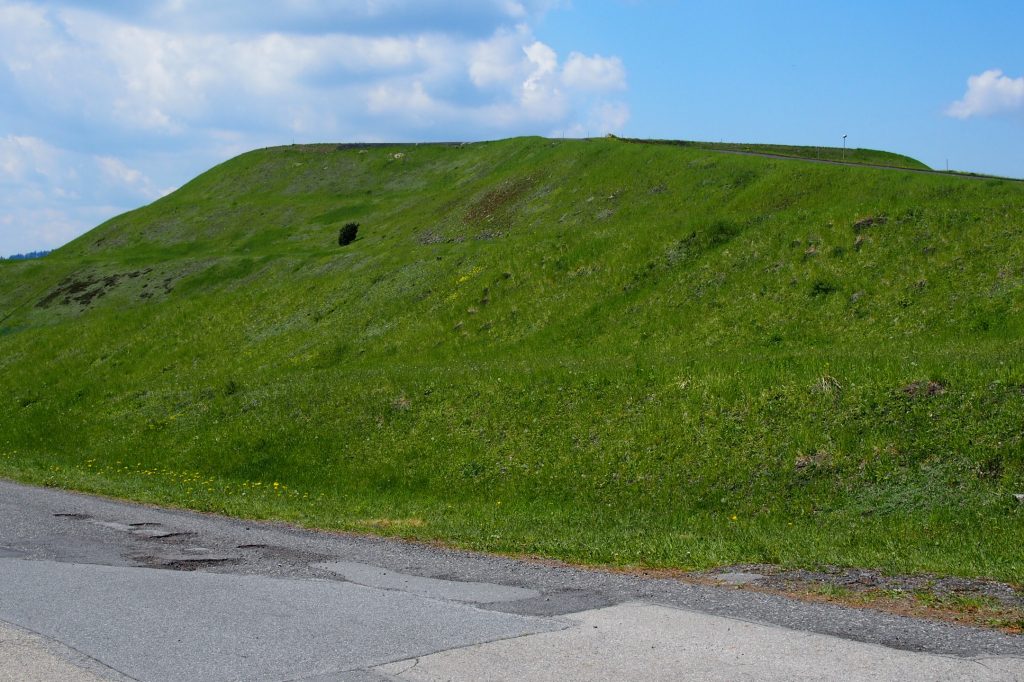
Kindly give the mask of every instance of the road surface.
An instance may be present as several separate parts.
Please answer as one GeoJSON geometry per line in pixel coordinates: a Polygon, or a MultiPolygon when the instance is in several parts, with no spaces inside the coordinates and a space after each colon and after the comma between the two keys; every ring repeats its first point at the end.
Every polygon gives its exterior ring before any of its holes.
{"type": "Polygon", "coordinates": [[[726,586],[715,587],[502,558],[371,537],[327,533],[145,506],[0,481],[0,681],[192,680],[341,681],[422,680],[825,680],[1024,680],[1024,637],[829,605],[804,603],[726,586]]]}

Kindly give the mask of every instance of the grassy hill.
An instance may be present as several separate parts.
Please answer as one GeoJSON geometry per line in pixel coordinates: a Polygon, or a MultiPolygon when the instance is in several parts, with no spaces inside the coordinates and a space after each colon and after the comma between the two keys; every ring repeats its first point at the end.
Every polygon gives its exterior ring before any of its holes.
{"type": "Polygon", "coordinates": [[[461,145],[315,145],[256,150],[212,169],[168,197],[102,225],[42,260],[0,263],[0,476],[233,514],[449,541],[466,546],[598,562],[693,567],[739,562],[854,565],[1021,580],[1024,473],[1024,184],[726,154],[696,147],[530,138],[461,145]],[[338,246],[339,227],[360,222],[357,241],[338,246]]]}

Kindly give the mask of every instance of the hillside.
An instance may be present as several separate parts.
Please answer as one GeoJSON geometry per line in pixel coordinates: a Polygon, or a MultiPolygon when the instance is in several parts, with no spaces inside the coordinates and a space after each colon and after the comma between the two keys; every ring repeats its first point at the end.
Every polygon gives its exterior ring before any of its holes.
{"type": "Polygon", "coordinates": [[[314,525],[443,540],[472,547],[596,562],[692,567],[741,562],[851,565],[1021,580],[1024,481],[1024,184],[726,154],[696,147],[530,138],[466,145],[314,145],[256,150],[222,164],[149,206],[115,218],[41,260],[0,263],[0,367],[5,385],[0,412],[0,476],[138,499],[314,525]],[[361,225],[355,243],[338,246],[338,228],[353,220],[361,225]]]}

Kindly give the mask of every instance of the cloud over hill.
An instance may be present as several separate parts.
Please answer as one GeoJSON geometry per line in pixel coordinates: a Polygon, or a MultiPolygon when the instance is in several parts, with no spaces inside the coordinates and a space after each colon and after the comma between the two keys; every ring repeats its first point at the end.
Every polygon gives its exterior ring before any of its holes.
{"type": "Polygon", "coordinates": [[[991,69],[980,74],[969,77],[967,82],[968,86],[963,98],[951,104],[947,110],[949,116],[961,119],[1014,112],[1024,114],[1024,77],[1011,78],[998,69],[991,69]]]}

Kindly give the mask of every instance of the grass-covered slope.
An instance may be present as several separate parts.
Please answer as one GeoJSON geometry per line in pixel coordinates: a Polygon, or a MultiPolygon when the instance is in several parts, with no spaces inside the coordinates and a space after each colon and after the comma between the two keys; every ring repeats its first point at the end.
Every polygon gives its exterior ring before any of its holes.
{"type": "Polygon", "coordinates": [[[255,151],[221,165],[149,207],[118,217],[40,261],[0,263],[0,475],[209,510],[454,541],[468,546],[581,560],[693,567],[735,562],[832,563],[1021,579],[1024,475],[1024,372],[1021,337],[1024,288],[1024,185],[724,154],[698,149],[622,142],[518,139],[467,145],[289,147],[255,151]],[[354,244],[338,247],[338,228],[351,220],[362,224],[354,244]]]}

